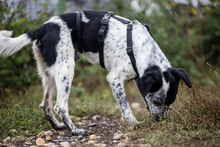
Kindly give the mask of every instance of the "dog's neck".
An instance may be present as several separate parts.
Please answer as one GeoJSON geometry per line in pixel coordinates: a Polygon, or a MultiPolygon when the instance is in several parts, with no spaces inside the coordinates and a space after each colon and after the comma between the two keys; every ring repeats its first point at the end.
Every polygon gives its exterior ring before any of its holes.
{"type": "Polygon", "coordinates": [[[136,63],[138,71],[140,78],[144,73],[144,72],[148,67],[156,65],[157,66],[161,69],[162,72],[167,70],[167,69],[171,67],[171,66],[168,60],[156,42],[145,27],[140,23],[136,21],[135,22],[134,26],[135,28],[133,34],[134,39],[136,39],[139,41],[133,41],[134,43],[134,52],[136,60],[136,63]]]}

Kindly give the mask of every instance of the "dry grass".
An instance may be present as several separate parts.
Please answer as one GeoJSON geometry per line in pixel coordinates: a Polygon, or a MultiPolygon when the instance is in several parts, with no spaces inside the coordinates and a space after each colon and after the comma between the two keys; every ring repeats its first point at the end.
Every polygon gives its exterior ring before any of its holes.
{"type": "Polygon", "coordinates": [[[146,113],[138,114],[138,118],[144,120],[144,123],[141,124],[140,127],[135,129],[131,127],[129,128],[124,128],[124,132],[132,132],[132,137],[134,142],[138,142],[147,143],[157,146],[212,146],[220,146],[220,95],[219,88],[214,86],[200,86],[194,85],[192,89],[188,89],[188,88],[184,86],[180,86],[179,93],[176,100],[172,106],[171,104],[171,109],[169,112],[169,118],[166,120],[158,123],[154,123],[150,117],[146,118],[146,113]]]}

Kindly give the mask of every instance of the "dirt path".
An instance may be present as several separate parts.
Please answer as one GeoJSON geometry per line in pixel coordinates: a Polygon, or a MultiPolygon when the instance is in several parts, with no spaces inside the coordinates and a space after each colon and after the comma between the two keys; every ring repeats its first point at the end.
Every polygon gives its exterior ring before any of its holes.
{"type": "Polygon", "coordinates": [[[75,136],[71,135],[70,131],[64,130],[66,131],[57,131],[53,129],[49,130],[45,130],[39,133],[38,135],[30,137],[18,137],[7,144],[7,146],[29,146],[33,147],[41,144],[44,146],[51,146],[49,147],[60,146],[66,147],[73,146],[96,146],[100,147],[107,146],[149,146],[149,143],[148,145],[140,144],[131,144],[135,142],[130,138],[129,133],[123,133],[119,123],[122,119],[119,117],[114,116],[110,118],[101,118],[97,115],[89,119],[85,117],[81,119],[82,118],[77,118],[79,119],[77,123],[76,122],[77,127],[86,129],[90,131],[91,135],[85,137],[81,136],[75,136]]]}

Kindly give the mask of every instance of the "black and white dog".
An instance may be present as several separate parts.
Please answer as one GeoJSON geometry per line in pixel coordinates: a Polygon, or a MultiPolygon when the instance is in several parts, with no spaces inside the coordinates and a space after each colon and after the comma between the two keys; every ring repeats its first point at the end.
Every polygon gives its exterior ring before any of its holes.
{"type": "MultiPolygon", "coordinates": [[[[133,51],[136,62],[137,74],[131,64],[131,61],[126,51],[127,43],[126,36],[127,25],[122,23],[115,18],[111,17],[109,21],[107,34],[104,41],[104,62],[105,66],[108,71],[107,79],[110,84],[112,91],[117,102],[120,107],[123,117],[129,124],[139,123],[133,115],[127,99],[124,88],[124,81],[136,78],[138,74],[139,76],[135,81],[140,91],[153,118],[157,120],[161,117],[166,117],[169,105],[173,103],[177,94],[179,81],[182,79],[188,87],[191,87],[191,83],[187,74],[184,69],[176,69],[172,68],[169,62],[151,35],[146,27],[137,21],[132,21],[133,28],[132,33],[133,51]]],[[[68,99],[72,82],[74,75],[74,69],[76,60],[77,50],[74,44],[77,42],[76,27],[76,13],[70,13],[52,17],[39,28],[15,38],[11,38],[12,32],[4,30],[0,32],[0,56],[5,57],[10,56],[18,51],[24,46],[33,42],[33,50],[37,64],[39,74],[42,78],[44,89],[44,97],[40,107],[45,113],[52,126],[56,129],[61,129],[68,128],[75,134],[87,135],[86,130],[76,128],[69,116],[68,109],[68,99]],[[62,119],[63,123],[58,122],[53,113],[53,106],[52,100],[57,89],[57,101],[54,110],[59,116],[62,119]]],[[[100,65],[99,56],[99,51],[97,43],[97,34],[100,24],[105,12],[87,11],[83,11],[81,21],[81,33],[83,45],[83,53],[87,58],[89,62],[96,65],[100,65]]],[[[128,21],[128,19],[118,16],[117,17],[128,21]]]]}

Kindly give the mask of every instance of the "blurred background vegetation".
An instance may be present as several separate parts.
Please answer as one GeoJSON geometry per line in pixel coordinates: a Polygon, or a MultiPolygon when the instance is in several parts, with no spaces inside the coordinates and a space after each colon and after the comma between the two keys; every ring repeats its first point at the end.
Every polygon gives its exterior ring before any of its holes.
{"type": "MultiPolygon", "coordinates": [[[[117,0],[49,0],[15,0],[0,0],[0,30],[13,30],[13,37],[27,32],[38,27],[52,16],[55,14],[61,14],[66,12],[77,11],[84,9],[88,9],[109,11],[113,11],[115,14],[123,16],[132,20],[136,19],[142,23],[148,24],[156,42],[157,42],[167,57],[173,67],[177,68],[181,67],[186,69],[194,83],[214,85],[219,85],[220,74],[219,70],[220,60],[220,0],[212,0],[208,1],[200,0],[195,1],[187,0],[183,2],[176,0],[125,0],[121,1],[117,0]],[[39,8],[34,11],[32,12],[35,8],[39,8]]],[[[0,60],[0,95],[1,97],[15,89],[21,91],[33,84],[40,84],[40,80],[37,75],[36,68],[36,64],[33,58],[31,44],[18,53],[6,59],[2,58],[0,60]]],[[[78,87],[90,87],[88,88],[98,87],[95,85],[107,84],[102,82],[107,72],[99,67],[91,66],[81,54],[81,61],[77,62],[76,73],[76,77],[74,83],[78,85],[78,87]],[[95,78],[91,81],[85,79],[88,77],[95,78]]],[[[83,92],[83,88],[77,88],[78,92],[83,92]]]]}

